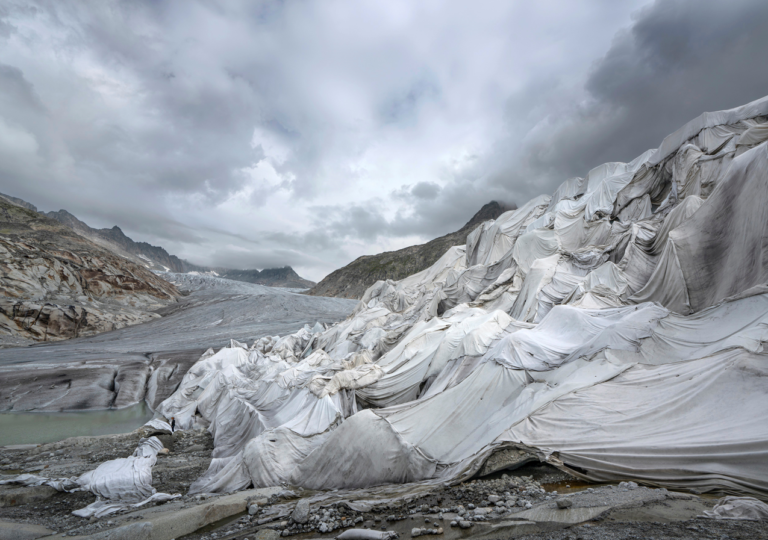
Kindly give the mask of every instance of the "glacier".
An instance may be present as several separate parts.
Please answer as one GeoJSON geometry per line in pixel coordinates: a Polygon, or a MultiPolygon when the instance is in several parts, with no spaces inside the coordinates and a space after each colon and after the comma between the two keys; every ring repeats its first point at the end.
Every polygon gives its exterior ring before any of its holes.
{"type": "Polygon", "coordinates": [[[183,429],[207,426],[216,443],[210,469],[190,487],[190,493],[221,492],[285,484],[320,490],[369,487],[414,482],[443,484],[460,482],[475,475],[492,454],[511,448],[523,449],[570,474],[591,481],[635,480],[652,486],[768,496],[768,354],[763,345],[768,336],[768,96],[735,109],[702,114],[629,163],[605,163],[580,178],[567,179],[551,196],[542,195],[473,230],[465,245],[452,247],[430,268],[398,282],[381,281],[370,287],[349,317],[330,327],[318,324],[283,337],[264,337],[249,345],[236,342],[216,352],[209,350],[184,376],[177,390],[156,409],[183,429]]]}

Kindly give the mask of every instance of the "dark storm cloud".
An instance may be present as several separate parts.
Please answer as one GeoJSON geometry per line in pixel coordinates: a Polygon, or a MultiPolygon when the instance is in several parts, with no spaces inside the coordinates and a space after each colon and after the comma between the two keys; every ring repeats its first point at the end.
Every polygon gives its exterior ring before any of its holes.
{"type": "MultiPolygon", "coordinates": [[[[74,105],[86,114],[82,116],[60,111],[52,121],[57,123],[53,130],[59,133],[58,151],[79,166],[79,180],[97,185],[90,193],[107,206],[95,205],[89,209],[91,215],[105,220],[120,218],[123,225],[137,230],[147,223],[146,216],[136,220],[133,209],[120,213],[118,206],[125,208],[129,202],[152,206],[158,211],[157,197],[170,193],[195,194],[214,204],[240,189],[245,184],[240,169],[252,165],[264,156],[249,144],[253,130],[260,118],[260,103],[247,81],[233,70],[221,69],[207,74],[189,58],[180,58],[176,47],[190,44],[172,44],[162,33],[163,18],[174,14],[153,8],[153,3],[88,4],[50,3],[45,5],[33,20],[50,24],[52,35],[63,34],[63,38],[54,40],[56,49],[64,55],[88,54],[84,77],[62,81],[64,91],[79,92],[74,105]],[[118,194],[121,204],[109,209],[110,195],[118,194]],[[94,93],[94,87],[102,91],[100,96],[94,93]]],[[[0,74],[6,78],[13,74],[13,85],[3,86],[18,97],[34,95],[18,69],[10,66],[0,74]]],[[[43,182],[36,170],[14,172],[7,181],[23,185],[35,176],[37,183],[43,182]]],[[[59,193],[70,208],[78,206],[77,196],[59,193]]],[[[27,97],[28,109],[43,109],[38,100],[27,97]]],[[[20,123],[29,130],[30,121],[20,123]]]]}
{"type": "Polygon", "coordinates": [[[556,107],[531,130],[527,144],[500,170],[496,170],[496,180],[525,196],[548,192],[567,177],[584,175],[590,169],[606,161],[629,161],[647,149],[657,147],[664,137],[703,112],[732,108],[768,94],[768,70],[761,68],[768,45],[768,3],[760,1],[660,0],[638,11],[632,27],[618,32],[607,54],[595,64],[585,84],[586,95],[581,99],[574,97],[569,108],[556,107]]]}
{"type": "Polygon", "coordinates": [[[430,182],[418,182],[411,190],[411,194],[415,197],[419,199],[423,199],[430,200],[435,199],[439,195],[440,191],[440,187],[438,184],[430,182]]]}

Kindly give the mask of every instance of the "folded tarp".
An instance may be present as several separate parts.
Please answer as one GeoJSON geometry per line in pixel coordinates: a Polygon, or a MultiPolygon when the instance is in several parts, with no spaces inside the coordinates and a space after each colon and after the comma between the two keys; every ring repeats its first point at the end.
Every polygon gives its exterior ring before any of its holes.
{"type": "Polygon", "coordinates": [[[768,97],[738,109],[703,115],[666,139],[659,150],[646,152],[629,163],[607,163],[563,184],[553,197],[541,196],[478,227],[467,237],[467,245],[450,248],[432,267],[400,281],[380,281],[370,287],[350,317],[327,329],[320,324],[289,336],[262,338],[247,349],[240,343],[200,359],[158,411],[184,427],[208,423],[216,444],[211,466],[191,491],[221,491],[286,483],[314,489],[357,488],[404,482],[455,483],[475,473],[495,450],[509,444],[525,444],[553,464],[593,480],[634,480],[677,488],[720,489],[767,495],[768,432],[762,415],[768,402],[764,343],[768,341],[768,229],[768,143],[762,141],[768,97]]]}
{"type": "Polygon", "coordinates": [[[747,492],[764,495],[768,490],[768,424],[763,416],[768,399],[768,356],[752,354],[739,349],[718,353],[701,359],[656,366],[636,365],[612,379],[559,398],[509,430],[501,439],[530,445],[549,455],[554,463],[567,467],[572,474],[600,482],[628,479],[675,488],[697,488],[704,491],[718,489],[735,492],[747,492]]]}
{"type": "Polygon", "coordinates": [[[683,314],[698,311],[768,280],[768,245],[765,241],[768,225],[768,206],[764,195],[768,192],[768,144],[764,143],[734,159],[727,174],[706,202],[685,222],[670,232],[665,250],[646,286],[632,298],[636,301],[657,301],[673,310],[683,314]]]}

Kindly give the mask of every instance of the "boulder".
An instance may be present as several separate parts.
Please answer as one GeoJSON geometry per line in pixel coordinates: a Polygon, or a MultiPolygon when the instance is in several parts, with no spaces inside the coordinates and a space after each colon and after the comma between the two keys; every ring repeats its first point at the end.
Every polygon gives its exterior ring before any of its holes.
{"type": "Polygon", "coordinates": [[[308,499],[300,499],[296,505],[291,517],[297,523],[301,524],[305,524],[309,521],[310,507],[308,499]]]}

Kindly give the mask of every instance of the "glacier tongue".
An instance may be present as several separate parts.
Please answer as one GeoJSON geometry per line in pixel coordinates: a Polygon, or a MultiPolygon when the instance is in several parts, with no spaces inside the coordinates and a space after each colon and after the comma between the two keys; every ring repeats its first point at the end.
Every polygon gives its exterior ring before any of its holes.
{"type": "Polygon", "coordinates": [[[470,477],[494,451],[515,444],[538,450],[541,458],[578,476],[597,481],[632,479],[663,486],[768,494],[768,422],[763,418],[768,400],[768,356],[762,348],[768,334],[768,97],[732,110],[704,114],[665,139],[659,149],[646,152],[630,163],[607,163],[562,184],[552,197],[541,196],[478,227],[463,246],[452,247],[430,268],[398,282],[379,282],[369,288],[351,316],[328,329],[320,325],[280,338],[262,338],[249,347],[238,343],[205,356],[187,373],[176,392],[159,406],[159,412],[183,428],[207,422],[216,442],[211,467],[190,491],[222,491],[287,483],[313,489],[355,488],[406,482],[450,482],[470,477]]]}

